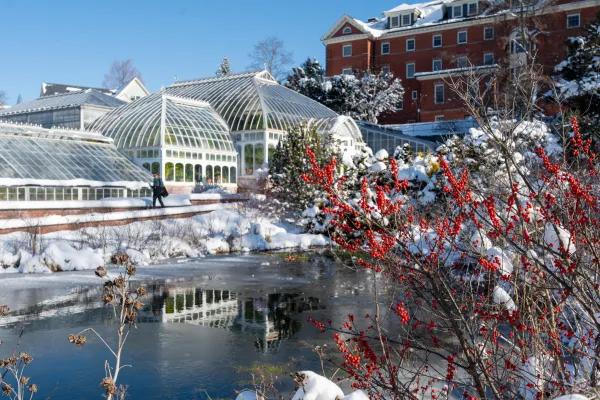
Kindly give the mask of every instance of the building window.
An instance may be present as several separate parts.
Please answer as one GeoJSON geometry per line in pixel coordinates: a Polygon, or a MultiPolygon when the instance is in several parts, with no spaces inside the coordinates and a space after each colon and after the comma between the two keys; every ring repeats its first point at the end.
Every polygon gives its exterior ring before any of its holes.
{"type": "Polygon", "coordinates": [[[434,89],[435,93],[435,104],[443,104],[444,102],[444,85],[442,84],[438,85],[435,85],[434,89]]]}
{"type": "Polygon", "coordinates": [[[346,68],[342,69],[342,74],[345,75],[351,75],[353,74],[352,69],[353,68],[346,68]]]}
{"type": "Polygon", "coordinates": [[[467,32],[465,31],[461,31],[457,33],[458,39],[458,44],[466,44],[467,42],[467,32]]]}
{"type": "Polygon", "coordinates": [[[402,25],[405,26],[411,25],[411,19],[412,21],[411,14],[406,14],[402,16],[402,25]]]}
{"type": "Polygon", "coordinates": [[[349,27],[345,27],[342,32],[342,34],[347,35],[352,33],[352,29],[349,27]]]}
{"type": "Polygon", "coordinates": [[[351,57],[352,55],[352,45],[344,45],[343,48],[343,57],[351,57]]]}
{"type": "Polygon", "coordinates": [[[471,16],[476,15],[477,13],[477,3],[470,3],[468,6],[468,15],[471,16]]]}
{"type": "Polygon", "coordinates": [[[165,170],[166,180],[171,182],[175,180],[175,177],[174,164],[170,162],[167,162],[165,166],[165,170]]]}
{"type": "Polygon", "coordinates": [[[453,18],[457,18],[462,17],[462,5],[458,6],[454,6],[453,9],[453,18]]]}
{"type": "Polygon", "coordinates": [[[567,16],[567,28],[576,28],[580,26],[580,14],[573,14],[567,16]]]}
{"type": "Polygon", "coordinates": [[[396,110],[399,111],[403,110],[403,99],[400,99],[396,104],[396,110]]]}
{"type": "Polygon", "coordinates": [[[433,60],[432,71],[441,71],[442,69],[442,60],[433,60]]]}
{"type": "Polygon", "coordinates": [[[406,51],[414,51],[415,49],[415,39],[407,39],[406,42],[406,51]]]}
{"type": "Polygon", "coordinates": [[[467,68],[468,66],[468,58],[465,56],[461,56],[457,58],[457,68],[467,68]]]}
{"type": "Polygon", "coordinates": [[[418,96],[418,92],[417,90],[413,90],[412,93],[412,100],[417,100],[418,96]]]}
{"type": "Polygon", "coordinates": [[[390,72],[390,66],[388,65],[382,67],[382,71],[381,72],[385,74],[389,74],[390,72]]]}
{"type": "Polygon", "coordinates": [[[390,28],[395,28],[400,26],[400,18],[399,16],[395,16],[390,18],[390,28]]]}
{"type": "Polygon", "coordinates": [[[406,77],[407,79],[414,78],[415,70],[415,64],[413,63],[410,63],[406,64],[406,77]]]}
{"type": "Polygon", "coordinates": [[[494,63],[494,54],[492,53],[485,53],[484,56],[484,65],[493,65],[494,63]]]}
{"type": "Polygon", "coordinates": [[[433,47],[436,48],[442,47],[442,35],[434,35],[433,38],[433,47]]]}
{"type": "Polygon", "coordinates": [[[494,38],[494,28],[492,27],[485,27],[484,30],[484,40],[493,40],[494,38]]]}
{"type": "Polygon", "coordinates": [[[438,122],[444,121],[445,119],[443,115],[438,115],[436,116],[435,117],[435,121],[438,122]]]}
{"type": "Polygon", "coordinates": [[[388,43],[382,43],[381,48],[381,54],[384,55],[390,54],[390,44],[388,43]]]}

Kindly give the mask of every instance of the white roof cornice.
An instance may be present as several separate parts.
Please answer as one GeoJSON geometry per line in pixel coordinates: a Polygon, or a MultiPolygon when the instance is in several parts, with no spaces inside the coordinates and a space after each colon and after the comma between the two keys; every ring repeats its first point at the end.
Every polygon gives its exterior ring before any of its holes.
{"type": "MultiPolygon", "coordinates": [[[[364,28],[359,25],[354,19],[346,14],[345,14],[321,37],[321,41],[325,42],[327,40],[331,39],[334,34],[345,24],[348,23],[355,27],[366,35],[368,35],[364,28]]],[[[349,37],[353,35],[348,35],[345,37],[349,37]]]]}

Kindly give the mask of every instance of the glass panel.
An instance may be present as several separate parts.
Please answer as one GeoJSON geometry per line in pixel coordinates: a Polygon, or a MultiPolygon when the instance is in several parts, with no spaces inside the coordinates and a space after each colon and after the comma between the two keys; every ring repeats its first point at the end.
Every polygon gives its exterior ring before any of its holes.
{"type": "Polygon", "coordinates": [[[245,164],[245,171],[246,175],[252,175],[252,174],[254,170],[254,152],[253,145],[249,144],[248,144],[244,146],[245,164]]]}
{"type": "Polygon", "coordinates": [[[151,170],[150,163],[144,163],[143,166],[143,168],[147,170],[149,173],[151,170]]]}
{"type": "Polygon", "coordinates": [[[183,164],[179,163],[177,164],[176,165],[175,174],[175,178],[176,182],[183,182],[184,180],[184,169],[183,164]]]}
{"type": "Polygon", "coordinates": [[[147,152],[146,150],[142,150],[141,153],[141,158],[147,158],[147,152]]]}
{"type": "Polygon", "coordinates": [[[193,182],[193,165],[191,164],[186,164],[185,169],[185,181],[188,182],[193,182]]]}
{"type": "Polygon", "coordinates": [[[159,158],[159,150],[157,149],[155,150],[154,151],[154,158],[159,158]]]}
{"type": "Polygon", "coordinates": [[[25,188],[18,188],[18,198],[20,201],[24,201],[25,199],[25,192],[26,192],[25,188]]]}
{"type": "Polygon", "coordinates": [[[114,198],[118,198],[119,197],[118,190],[116,189],[111,189],[111,192],[110,197],[114,198]]]}
{"type": "Polygon", "coordinates": [[[236,173],[236,169],[235,167],[231,167],[230,172],[230,179],[231,183],[236,183],[237,181],[236,173]]]}
{"type": "Polygon", "coordinates": [[[265,158],[264,145],[261,143],[255,145],[254,164],[254,168],[255,170],[259,168],[263,165],[265,161],[265,158]]]}
{"type": "Polygon", "coordinates": [[[225,183],[229,183],[229,168],[226,166],[225,165],[222,169],[222,182],[225,183]]]}
{"type": "Polygon", "coordinates": [[[71,200],[71,189],[67,188],[65,188],[63,192],[64,198],[64,200],[71,200]]]}
{"type": "Polygon", "coordinates": [[[208,183],[212,183],[213,177],[213,167],[209,165],[207,166],[206,167],[206,182],[208,183]]]}
{"type": "MultiPolygon", "coordinates": [[[[58,200],[64,200],[64,193],[65,189],[61,188],[56,188],[55,193],[55,199],[58,200]]],[[[66,190],[68,190],[67,188],[66,190]]]]}
{"type": "Polygon", "coordinates": [[[78,200],[79,198],[79,190],[77,188],[73,188],[72,191],[72,200],[78,200]]]}
{"type": "Polygon", "coordinates": [[[5,187],[1,188],[0,189],[0,201],[6,201],[7,199],[7,188],[5,187]]]}
{"type": "Polygon", "coordinates": [[[175,176],[174,171],[174,167],[173,163],[169,162],[170,163],[166,163],[165,168],[166,181],[173,181],[175,180],[174,177],[175,176]]]}
{"type": "Polygon", "coordinates": [[[150,171],[154,174],[155,173],[159,175],[160,177],[161,173],[160,168],[160,163],[158,162],[153,162],[152,165],[152,171],[150,171]]]}
{"type": "Polygon", "coordinates": [[[195,181],[198,183],[202,182],[202,177],[203,179],[202,172],[202,166],[200,165],[195,165],[194,169],[195,175],[195,181]]]}
{"type": "Polygon", "coordinates": [[[17,188],[8,188],[8,200],[11,201],[17,201],[18,199],[18,193],[17,188]]]}
{"type": "Polygon", "coordinates": [[[221,167],[219,166],[215,166],[214,169],[214,179],[216,183],[221,183],[221,167]]]}

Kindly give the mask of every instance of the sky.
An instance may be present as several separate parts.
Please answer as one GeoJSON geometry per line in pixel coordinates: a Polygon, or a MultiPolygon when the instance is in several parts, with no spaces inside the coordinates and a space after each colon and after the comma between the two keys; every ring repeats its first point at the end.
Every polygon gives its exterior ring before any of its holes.
{"type": "Polygon", "coordinates": [[[227,56],[234,71],[243,71],[250,62],[248,54],[256,43],[270,36],[276,36],[283,40],[287,50],[293,52],[294,63],[299,64],[308,57],[315,57],[325,64],[325,48],[319,39],[344,13],[363,20],[373,16],[380,17],[382,12],[401,4],[403,0],[380,0],[376,2],[365,0],[301,0],[199,0],[190,1],[168,0],[78,0],[0,0],[0,90],[7,92],[9,105],[15,104],[20,93],[24,102],[38,98],[42,82],[99,87],[114,60],[132,59],[142,76],[145,84],[151,93],[172,83],[176,74],[180,80],[213,76],[223,56],[227,56]]]}

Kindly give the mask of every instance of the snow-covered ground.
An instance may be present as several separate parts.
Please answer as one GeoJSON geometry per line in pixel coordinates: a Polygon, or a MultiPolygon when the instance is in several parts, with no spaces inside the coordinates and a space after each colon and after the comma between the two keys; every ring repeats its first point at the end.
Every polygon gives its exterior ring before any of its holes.
{"type": "Polygon", "coordinates": [[[297,227],[281,221],[273,221],[262,215],[257,208],[246,204],[226,204],[212,206],[213,212],[189,218],[138,222],[122,226],[85,228],[79,230],[58,232],[41,235],[23,232],[0,235],[0,274],[11,273],[43,273],[94,269],[109,262],[111,255],[126,252],[134,265],[148,265],[168,258],[181,257],[202,257],[207,254],[222,254],[226,253],[291,249],[298,250],[328,245],[329,241],[325,236],[304,233],[297,227]]]}

